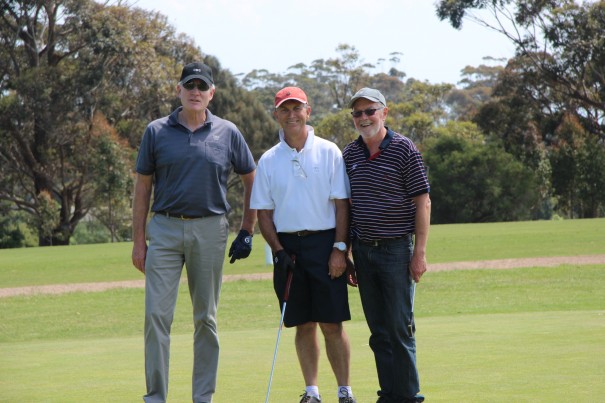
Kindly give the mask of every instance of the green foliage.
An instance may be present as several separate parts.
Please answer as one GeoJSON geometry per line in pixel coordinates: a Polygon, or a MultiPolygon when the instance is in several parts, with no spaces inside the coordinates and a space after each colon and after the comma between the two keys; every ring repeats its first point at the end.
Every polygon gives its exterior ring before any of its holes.
{"type": "Polygon", "coordinates": [[[461,71],[462,79],[459,83],[462,88],[453,88],[447,96],[447,102],[452,108],[450,115],[452,119],[465,120],[471,120],[475,116],[482,105],[491,99],[492,93],[500,74],[504,68],[500,63],[505,62],[505,59],[494,59],[490,57],[485,57],[484,60],[488,62],[496,62],[496,65],[481,64],[479,67],[467,66],[461,71]]]}
{"type": "Polygon", "coordinates": [[[475,120],[487,134],[503,140],[504,148],[529,167],[540,171],[540,190],[544,214],[555,199],[557,213],[569,217],[600,217],[604,211],[602,187],[605,166],[602,155],[605,151],[605,125],[602,117],[605,113],[605,93],[602,88],[605,75],[605,39],[602,33],[605,29],[605,2],[580,2],[565,0],[547,2],[535,0],[516,2],[511,0],[499,1],[439,1],[436,14],[442,19],[448,19],[454,27],[461,28],[463,18],[473,19],[507,36],[515,46],[517,56],[509,61],[506,67],[500,74],[491,100],[480,108],[475,120]],[[469,13],[474,9],[487,9],[495,16],[498,23],[494,25],[469,13]],[[544,175],[549,169],[552,173],[552,178],[544,175]],[[565,138],[560,138],[563,132],[571,133],[565,138]]]}
{"type": "Polygon", "coordinates": [[[15,248],[22,247],[25,237],[18,227],[14,225],[8,217],[2,217],[0,220],[0,249],[9,248],[15,248]]]}
{"type": "MultiPolygon", "coordinates": [[[[134,161],[126,143],[120,140],[117,135],[110,126],[103,122],[101,122],[95,137],[95,154],[91,157],[89,165],[91,175],[95,177],[94,204],[90,211],[90,215],[96,218],[98,222],[104,225],[109,232],[109,238],[112,242],[124,240],[124,234],[129,234],[131,218],[131,190],[133,186],[133,180],[132,175],[128,174],[130,167],[134,165],[134,161]]],[[[103,238],[97,238],[99,242],[103,238]]]]}
{"type": "Polygon", "coordinates": [[[97,220],[92,219],[90,220],[83,220],[76,228],[72,237],[70,244],[74,245],[95,244],[111,242],[111,234],[106,226],[97,220]]]}
{"type": "Polygon", "coordinates": [[[553,169],[553,187],[557,194],[561,196],[559,210],[567,216],[585,218],[603,215],[605,208],[605,148],[594,136],[590,136],[572,117],[564,121],[557,131],[557,137],[550,156],[553,169]]]}
{"type": "Polygon", "coordinates": [[[315,128],[316,135],[336,143],[342,150],[346,145],[355,140],[358,136],[357,132],[353,124],[349,110],[343,110],[338,113],[328,115],[323,118],[315,128]]]}
{"type": "Polygon", "coordinates": [[[374,67],[385,62],[384,58],[372,64],[364,61],[359,52],[354,46],[347,44],[339,44],[335,49],[339,56],[331,58],[314,60],[310,65],[300,63],[289,67],[288,72],[283,74],[271,73],[265,70],[254,70],[242,78],[242,83],[245,88],[255,93],[258,98],[262,100],[268,112],[272,112],[274,96],[277,91],[286,86],[297,86],[303,89],[309,98],[309,103],[313,109],[310,124],[314,125],[328,115],[348,108],[348,102],[352,96],[358,89],[368,86],[380,89],[388,97],[395,101],[404,86],[403,80],[405,73],[398,71],[395,67],[400,63],[399,52],[392,52],[388,60],[392,65],[389,74],[380,73],[372,74],[374,67]]]}
{"type": "MultiPolygon", "coordinates": [[[[267,145],[267,135],[276,127],[255,98],[237,86],[230,73],[221,69],[217,60],[211,56],[203,57],[198,47],[185,35],[177,35],[165,16],[120,3],[102,4],[91,0],[77,1],[57,0],[33,3],[21,0],[7,3],[0,27],[0,39],[4,45],[0,54],[0,118],[0,200],[7,200],[36,219],[41,245],[67,244],[79,222],[89,214],[108,227],[112,240],[120,240],[129,233],[131,174],[136,152],[146,125],[151,121],[166,115],[178,106],[175,87],[183,65],[194,60],[205,61],[214,69],[218,92],[210,108],[220,116],[231,120],[240,126],[248,142],[256,147],[254,153],[257,158],[267,145]]],[[[240,205],[236,191],[233,206],[240,205]]]]}
{"type": "MultiPolygon", "coordinates": [[[[0,183],[0,199],[11,201],[18,208],[35,217],[41,245],[67,244],[77,224],[96,204],[97,197],[103,186],[95,175],[95,161],[99,132],[107,132],[107,122],[127,121],[130,128],[136,120],[148,120],[167,105],[169,85],[174,92],[172,79],[182,60],[177,55],[185,56],[198,55],[188,43],[177,39],[163,17],[118,5],[105,6],[93,1],[73,1],[54,0],[49,2],[35,2],[17,1],[8,3],[0,30],[0,38],[5,45],[0,53],[3,79],[0,84],[2,143],[0,150],[0,176],[4,178],[0,183]]],[[[130,161],[113,159],[114,181],[119,178],[129,179],[130,161]]]]}
{"type": "Polygon", "coordinates": [[[537,200],[535,178],[533,173],[496,145],[473,141],[455,136],[442,136],[427,145],[424,156],[426,164],[429,168],[429,179],[431,183],[432,215],[432,222],[441,224],[448,223],[477,222],[512,221],[529,219],[537,200]]]}

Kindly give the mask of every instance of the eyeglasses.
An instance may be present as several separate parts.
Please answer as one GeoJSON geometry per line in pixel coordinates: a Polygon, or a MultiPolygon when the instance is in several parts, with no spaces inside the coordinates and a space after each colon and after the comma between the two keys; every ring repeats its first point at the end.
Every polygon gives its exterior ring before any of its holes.
{"type": "Polygon", "coordinates": [[[306,172],[304,170],[298,156],[297,156],[292,159],[294,172],[294,176],[301,177],[305,179],[307,178],[306,172]]]}
{"type": "Polygon", "coordinates": [[[385,109],[383,108],[370,108],[360,111],[352,111],[351,114],[354,118],[358,118],[362,116],[362,114],[365,114],[367,116],[372,116],[379,110],[385,109]]]}
{"type": "Polygon", "coordinates": [[[206,82],[202,81],[201,81],[197,83],[195,81],[191,80],[187,82],[182,84],[182,87],[189,91],[194,90],[192,89],[197,88],[198,90],[203,92],[209,90],[209,86],[206,82]]]}

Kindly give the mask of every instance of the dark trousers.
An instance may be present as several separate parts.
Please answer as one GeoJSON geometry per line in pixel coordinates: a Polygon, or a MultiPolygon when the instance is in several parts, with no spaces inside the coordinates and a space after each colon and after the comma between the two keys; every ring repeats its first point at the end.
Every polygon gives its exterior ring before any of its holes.
{"type": "Polygon", "coordinates": [[[415,337],[407,331],[413,323],[412,304],[412,295],[413,281],[409,273],[409,265],[413,250],[411,235],[376,245],[369,245],[355,239],[353,243],[353,256],[355,261],[359,291],[364,312],[371,334],[369,343],[374,353],[380,389],[377,394],[395,402],[404,401],[416,395],[419,391],[419,380],[416,362],[416,352],[415,337]]]}

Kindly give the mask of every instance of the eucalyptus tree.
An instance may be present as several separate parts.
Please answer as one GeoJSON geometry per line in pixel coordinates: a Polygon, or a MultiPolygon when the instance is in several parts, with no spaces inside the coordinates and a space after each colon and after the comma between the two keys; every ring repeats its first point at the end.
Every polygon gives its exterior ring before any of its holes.
{"type": "MultiPolygon", "coordinates": [[[[189,38],[175,35],[174,30],[161,15],[119,5],[109,6],[90,0],[3,0],[0,30],[0,199],[10,202],[13,207],[30,214],[37,229],[40,245],[67,244],[77,224],[96,206],[104,202],[108,194],[99,191],[98,171],[93,168],[102,156],[99,150],[105,140],[113,141],[105,130],[99,130],[98,122],[105,121],[132,145],[137,143],[146,122],[169,111],[174,93],[174,78],[184,62],[201,55],[189,38]]],[[[122,176],[130,176],[132,160],[114,166],[122,176]]],[[[127,199],[131,189],[122,189],[114,196],[127,199]]],[[[119,153],[110,158],[131,158],[134,153],[119,153]]]]}
{"type": "Polygon", "coordinates": [[[499,75],[505,69],[502,64],[506,62],[506,59],[495,59],[491,57],[484,57],[484,63],[478,66],[467,66],[462,69],[461,73],[462,79],[457,83],[458,87],[453,89],[447,96],[446,102],[451,107],[450,118],[464,121],[473,119],[482,105],[489,101],[492,96],[494,88],[498,82],[499,75]]]}
{"type": "Polygon", "coordinates": [[[543,191],[544,196],[551,193],[556,202],[555,209],[566,217],[594,217],[605,215],[605,200],[599,186],[605,181],[605,38],[605,2],[580,2],[568,0],[547,1],[529,0],[520,1],[504,0],[455,0],[438,2],[437,14],[459,29],[465,19],[471,19],[506,35],[516,47],[516,54],[499,74],[490,99],[480,107],[474,119],[484,132],[501,139],[506,150],[537,172],[552,173],[550,179],[542,175],[541,189],[552,185],[552,191],[543,191]]]}
{"type": "Polygon", "coordinates": [[[537,0],[442,0],[437,3],[437,15],[442,19],[447,19],[456,28],[461,28],[464,20],[469,19],[504,34],[516,47],[515,68],[518,73],[532,78],[525,81],[528,87],[527,94],[540,103],[575,115],[588,132],[605,142],[605,34],[605,2],[562,0],[545,1],[537,0]],[[485,13],[475,13],[480,9],[485,13]]]}

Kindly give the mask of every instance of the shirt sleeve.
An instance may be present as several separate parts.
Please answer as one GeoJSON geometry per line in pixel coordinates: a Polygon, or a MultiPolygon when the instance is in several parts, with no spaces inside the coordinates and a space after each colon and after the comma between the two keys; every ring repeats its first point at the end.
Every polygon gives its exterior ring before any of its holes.
{"type": "Polygon", "coordinates": [[[256,169],[256,165],[252,154],[241,132],[236,128],[234,128],[233,143],[232,141],[233,149],[233,156],[231,162],[234,168],[234,172],[240,175],[248,174],[256,169]]]}
{"type": "Polygon", "coordinates": [[[258,165],[252,190],[250,204],[250,208],[254,209],[269,210],[275,210],[275,205],[271,193],[270,185],[265,162],[261,157],[258,165]]]}
{"type": "Polygon", "coordinates": [[[332,185],[330,195],[330,199],[346,199],[350,198],[350,186],[348,177],[346,170],[344,159],[340,150],[335,146],[336,150],[334,151],[333,158],[333,169],[331,181],[332,185]]]}
{"type": "Polygon", "coordinates": [[[154,151],[154,140],[153,131],[150,124],[146,129],[142,140],[140,145],[136,163],[136,172],[143,175],[152,175],[155,171],[155,161],[153,157],[154,151]]]}

